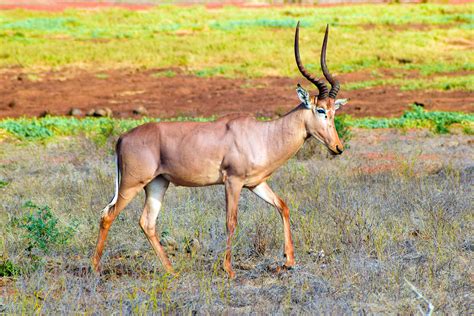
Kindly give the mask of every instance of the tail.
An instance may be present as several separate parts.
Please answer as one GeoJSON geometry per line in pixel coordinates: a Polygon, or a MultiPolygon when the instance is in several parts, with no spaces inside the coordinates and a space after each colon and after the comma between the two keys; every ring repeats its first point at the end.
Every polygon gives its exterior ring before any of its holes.
{"type": "Polygon", "coordinates": [[[120,175],[119,160],[118,155],[117,153],[115,157],[116,163],[116,170],[115,187],[115,191],[114,195],[108,205],[102,210],[101,215],[102,213],[101,217],[103,217],[107,216],[109,211],[116,203],[118,198],[118,194],[119,188],[120,179],[121,173],[120,175]]]}

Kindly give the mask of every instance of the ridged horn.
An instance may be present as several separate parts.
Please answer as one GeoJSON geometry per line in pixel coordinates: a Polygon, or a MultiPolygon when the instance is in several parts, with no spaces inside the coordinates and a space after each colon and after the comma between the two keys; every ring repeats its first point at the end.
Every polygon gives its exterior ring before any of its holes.
{"type": "Polygon", "coordinates": [[[321,66],[323,73],[325,77],[331,85],[331,89],[329,93],[329,97],[333,99],[335,99],[339,91],[340,87],[338,80],[333,77],[330,73],[326,64],[326,52],[328,36],[329,26],[328,24],[325,33],[325,35],[322,47],[321,56],[321,66]]]}
{"type": "MultiPolygon", "coordinates": [[[[299,51],[299,26],[300,22],[298,20],[298,23],[296,27],[294,47],[294,50],[296,62],[297,65],[299,70],[303,76],[317,87],[319,91],[318,99],[326,99],[328,96],[328,89],[325,83],[325,82],[322,81],[314,77],[309,73],[307,71],[304,67],[301,61],[299,51]]],[[[321,57],[321,61],[323,60],[321,57]]]]}

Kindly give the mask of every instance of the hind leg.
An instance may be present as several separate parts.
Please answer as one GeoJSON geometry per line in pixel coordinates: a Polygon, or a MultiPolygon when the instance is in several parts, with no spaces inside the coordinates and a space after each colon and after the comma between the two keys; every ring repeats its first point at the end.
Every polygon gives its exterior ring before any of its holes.
{"type": "Polygon", "coordinates": [[[132,187],[124,188],[121,186],[118,192],[117,200],[115,204],[107,207],[103,212],[100,222],[100,227],[96,248],[95,253],[92,259],[93,268],[96,272],[100,272],[100,262],[108,232],[113,222],[119,214],[128,204],[136,195],[143,186],[140,185],[132,187]]]}
{"type": "Polygon", "coordinates": [[[159,241],[156,235],[156,220],[162,205],[164,195],[169,185],[169,181],[160,176],[151,181],[145,188],[146,194],[146,200],[144,210],[139,223],[162,264],[168,273],[174,273],[174,271],[170,261],[165,251],[159,241]]]}

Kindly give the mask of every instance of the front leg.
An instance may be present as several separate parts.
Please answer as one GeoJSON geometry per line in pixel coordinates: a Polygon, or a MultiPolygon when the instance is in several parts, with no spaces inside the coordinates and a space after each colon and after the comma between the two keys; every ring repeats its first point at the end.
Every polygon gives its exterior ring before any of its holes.
{"type": "Polygon", "coordinates": [[[266,182],[263,182],[255,187],[251,188],[251,191],[268,203],[276,207],[280,214],[283,222],[284,232],[284,254],[286,258],[285,267],[293,267],[295,264],[294,254],[294,250],[290,228],[290,222],[289,209],[283,200],[277,195],[273,192],[266,182]]]}
{"type": "Polygon", "coordinates": [[[232,268],[231,257],[231,247],[233,235],[237,224],[238,203],[241,190],[243,186],[241,179],[228,178],[225,183],[226,203],[226,215],[227,237],[227,241],[224,261],[223,265],[225,270],[228,274],[230,279],[235,278],[235,273],[232,268]]]}

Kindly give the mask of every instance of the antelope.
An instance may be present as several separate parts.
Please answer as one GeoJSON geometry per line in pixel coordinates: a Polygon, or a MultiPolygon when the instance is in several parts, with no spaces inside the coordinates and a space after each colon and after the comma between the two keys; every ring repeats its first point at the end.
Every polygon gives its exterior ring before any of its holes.
{"type": "Polygon", "coordinates": [[[296,90],[301,103],[283,117],[269,121],[258,121],[254,117],[239,115],[225,116],[213,122],[171,122],[149,123],[137,127],[123,134],[118,140],[116,146],[116,170],[115,193],[109,204],[103,209],[100,221],[100,229],[95,252],[92,261],[94,270],[100,272],[99,264],[108,232],[114,220],[141,189],[145,190],[146,200],[139,224],[162,264],[168,273],[175,274],[172,265],[155,231],[157,217],[162,206],[164,196],[170,183],[177,186],[198,187],[223,184],[225,188],[226,208],[226,226],[227,236],[223,267],[231,279],[235,277],[231,262],[232,240],[237,223],[238,201],[242,189],[246,188],[277,209],[282,219],[284,234],[284,256],[286,260],[282,268],[290,268],[295,265],[294,250],[290,226],[290,211],[285,203],[270,187],[266,181],[273,173],[297,152],[308,138],[313,137],[325,145],[331,154],[338,155],[343,152],[343,146],[338,136],[334,123],[335,111],[342,105],[346,103],[347,99],[335,99],[341,85],[330,73],[326,64],[326,51],[329,27],[327,26],[322,47],[320,61],[323,74],[331,86],[329,93],[325,82],[312,76],[304,67],[301,61],[299,51],[299,21],[295,30],[294,51],[297,67],[305,78],[317,87],[319,93],[312,101],[308,92],[298,84],[296,90]]]}

